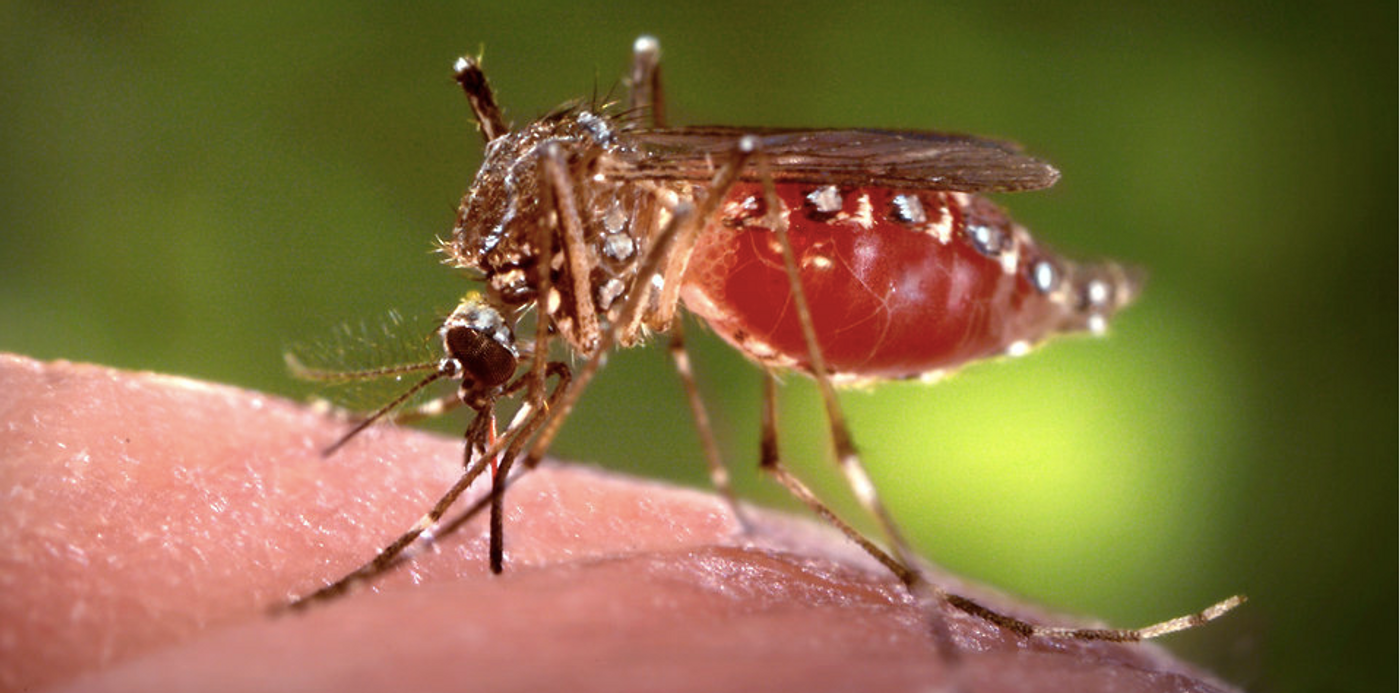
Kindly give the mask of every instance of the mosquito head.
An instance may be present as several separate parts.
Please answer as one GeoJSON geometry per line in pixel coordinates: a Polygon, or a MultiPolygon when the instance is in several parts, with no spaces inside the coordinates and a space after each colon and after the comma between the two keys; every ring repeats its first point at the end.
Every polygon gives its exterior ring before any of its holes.
{"type": "Polygon", "coordinates": [[[447,360],[455,364],[462,379],[464,390],[494,389],[507,383],[515,372],[518,361],[518,355],[512,330],[500,312],[488,304],[480,293],[472,292],[465,297],[439,330],[447,360]]]}

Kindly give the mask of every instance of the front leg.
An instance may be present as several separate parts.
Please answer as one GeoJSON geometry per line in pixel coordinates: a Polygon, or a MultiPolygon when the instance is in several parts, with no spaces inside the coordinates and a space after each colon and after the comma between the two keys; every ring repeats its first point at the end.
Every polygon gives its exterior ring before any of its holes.
{"type": "MultiPolygon", "coordinates": [[[[565,154],[558,144],[551,142],[545,146],[540,162],[541,172],[558,218],[557,229],[541,222],[538,241],[540,245],[539,270],[541,284],[548,282],[555,263],[552,253],[554,232],[559,233],[572,299],[568,307],[573,308],[575,324],[570,324],[569,318],[560,318],[558,312],[566,306],[557,294],[548,290],[538,293],[540,316],[547,316],[554,327],[567,335],[572,333],[574,342],[587,354],[596,349],[600,333],[599,320],[593,299],[591,272],[594,262],[589,253],[585,237],[585,231],[565,154]]],[[[537,348],[537,362],[542,361],[543,349],[537,348]]]]}

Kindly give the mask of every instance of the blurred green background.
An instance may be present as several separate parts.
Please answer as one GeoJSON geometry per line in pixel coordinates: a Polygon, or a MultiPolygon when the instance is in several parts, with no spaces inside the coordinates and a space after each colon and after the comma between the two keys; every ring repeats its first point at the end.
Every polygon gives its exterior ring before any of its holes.
{"type": "MultiPolygon", "coordinates": [[[[661,38],[672,122],[945,129],[1018,139],[1064,172],[1056,189],[1001,198],[1040,237],[1071,253],[1112,256],[1148,266],[1152,277],[1144,299],[1114,324],[1111,338],[1063,340],[1015,362],[978,365],[935,387],[897,384],[844,396],[858,441],[890,504],[925,553],[952,570],[1063,609],[1129,626],[1176,615],[1241,590],[1253,601],[1230,619],[1171,639],[1169,646],[1235,682],[1263,691],[1395,690],[1397,554],[1384,531],[1396,509],[1396,401],[1385,384],[1396,325],[1396,118],[1395,5],[1376,3],[1229,3],[1186,0],[1164,8],[1099,2],[839,5],[469,2],[435,5],[308,2],[197,8],[180,3],[0,3],[0,350],[190,375],[300,397],[307,391],[285,375],[280,354],[292,342],[318,339],[344,321],[374,321],[391,309],[426,317],[449,310],[468,285],[429,253],[480,160],[480,142],[448,70],[455,56],[485,47],[485,66],[510,117],[519,124],[570,98],[617,90],[633,37],[647,31],[661,38]]],[[[690,422],[663,349],[616,354],[555,449],[562,456],[702,487],[706,481],[690,422]]],[[[769,504],[792,505],[755,472],[759,377],[740,356],[692,324],[698,369],[743,494],[769,504]]],[[[794,377],[784,396],[784,445],[796,469],[849,511],[849,498],[832,472],[818,403],[809,384],[794,377]]]]}

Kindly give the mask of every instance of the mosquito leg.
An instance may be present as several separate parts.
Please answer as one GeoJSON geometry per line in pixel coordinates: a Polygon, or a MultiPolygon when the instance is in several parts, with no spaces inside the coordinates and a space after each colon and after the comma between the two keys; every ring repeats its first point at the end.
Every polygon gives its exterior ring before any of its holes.
{"type": "Polygon", "coordinates": [[[633,50],[633,64],[630,77],[631,86],[630,103],[630,112],[647,116],[651,126],[658,128],[665,126],[664,100],[661,83],[659,59],[660,55],[659,43],[653,36],[643,35],[635,40],[633,50]]]}
{"type": "Polygon", "coordinates": [[[823,354],[815,334],[811,311],[799,278],[797,265],[789,239],[786,219],[779,214],[780,206],[773,180],[761,151],[755,160],[764,186],[767,208],[769,212],[769,227],[775,232],[782,254],[793,302],[806,344],[812,372],[822,398],[838,463],[858,501],[876,519],[888,541],[895,557],[905,566],[913,566],[912,552],[897,525],[879,497],[874,484],[861,461],[830,379],[823,354]]]}
{"type": "Polygon", "coordinates": [[[702,446],[713,486],[729,505],[741,529],[747,533],[751,528],[737,501],[730,479],[729,473],[722,460],[710,421],[693,372],[689,355],[685,346],[684,330],[681,321],[677,320],[673,325],[669,345],[669,350],[686,395],[702,446]]]}
{"type": "MultiPolygon", "coordinates": [[[[558,145],[548,145],[539,163],[559,220],[559,231],[563,238],[564,256],[569,269],[570,289],[574,293],[578,322],[571,327],[585,344],[596,344],[600,330],[592,299],[587,247],[572,187],[569,182],[566,160],[558,145]]],[[[543,392],[545,377],[551,365],[546,361],[553,329],[562,329],[554,312],[562,303],[552,282],[553,258],[553,226],[541,225],[537,231],[536,242],[541,251],[536,283],[536,338],[530,371],[523,379],[528,385],[526,404],[533,414],[529,430],[517,439],[523,441],[532,434],[539,418],[547,412],[543,392]]],[[[500,573],[503,569],[505,480],[519,450],[519,445],[508,450],[499,467],[493,469],[490,517],[490,566],[493,573],[500,573]]],[[[558,364],[563,373],[561,383],[568,383],[567,367],[558,364]]],[[[562,388],[562,384],[556,387],[555,399],[562,388]]],[[[539,459],[532,459],[529,466],[533,466],[539,459]]]]}
{"type": "MultiPolygon", "coordinates": [[[[496,400],[492,399],[477,409],[477,415],[467,429],[465,451],[465,470],[456,483],[445,492],[428,512],[400,537],[379,552],[375,558],[335,582],[274,609],[278,611],[303,609],[316,602],[329,600],[344,593],[355,584],[372,579],[397,563],[404,552],[437,525],[455,502],[487,468],[493,460],[505,456],[497,475],[502,481],[494,483],[490,500],[497,500],[498,485],[502,491],[510,480],[510,461],[517,457],[525,444],[538,429],[545,415],[569,386],[571,377],[568,367],[561,363],[550,363],[545,370],[558,381],[552,393],[540,407],[532,407],[526,402],[504,434],[488,445],[486,437],[496,400]]],[[[518,391],[527,384],[527,373],[503,389],[502,396],[518,391]]],[[[500,533],[492,532],[491,540],[494,565],[499,565],[500,533]]],[[[461,521],[453,520],[452,529],[459,525],[461,521]]],[[[467,516],[477,511],[469,509],[467,516]]]]}
{"type": "MultiPolygon", "coordinates": [[[[1197,626],[1221,616],[1244,602],[1244,596],[1233,596],[1195,613],[1135,629],[1097,629],[1052,627],[1035,624],[1003,614],[964,597],[947,593],[928,582],[917,569],[912,553],[893,519],[880,500],[855,448],[827,371],[798,274],[796,261],[788,238],[786,220],[781,217],[774,183],[760,152],[756,161],[770,213],[770,226],[778,237],[794,303],[807,347],[814,375],[825,406],[834,446],[841,467],[858,500],[877,519],[890,542],[893,555],[886,554],[837,517],[777,463],[771,374],[767,386],[763,451],[766,468],[778,469],[775,475],[786,488],[892,570],[916,594],[936,597],[965,612],[1023,635],[1061,639],[1131,641],[1149,639],[1197,626]]],[[[944,638],[940,638],[940,649],[951,653],[944,638]]],[[[943,629],[940,618],[937,628],[943,629]]]]}
{"type": "Polygon", "coordinates": [[[776,378],[772,372],[765,370],[761,422],[760,467],[815,514],[840,531],[898,578],[926,615],[931,634],[939,652],[946,662],[956,662],[959,656],[945,619],[934,610],[941,603],[950,600],[950,595],[940,587],[928,580],[916,566],[888,553],[840,517],[782,463],[778,447],[776,378]]]}
{"type": "MultiPolygon", "coordinates": [[[[744,167],[758,148],[757,137],[741,138],[729,161],[722,166],[713,178],[705,196],[694,209],[682,207],[677,209],[670,220],[652,242],[639,268],[637,278],[624,306],[620,317],[613,325],[633,325],[651,298],[647,289],[664,263],[669,264],[673,252],[689,252],[699,231],[716,215],[723,199],[738,179],[744,167]]],[[[538,463],[550,445],[584,389],[601,366],[605,356],[622,337],[620,328],[615,327],[602,332],[596,348],[574,378],[574,385],[567,389],[551,409],[536,439],[527,452],[525,464],[532,466],[538,463]]],[[[662,283],[679,283],[680,276],[664,277],[662,283]]]]}
{"type": "MultiPolygon", "coordinates": [[[[515,450],[507,450],[508,457],[501,458],[499,467],[492,467],[488,528],[488,564],[492,574],[500,574],[503,570],[504,536],[504,494],[514,458],[515,450]]],[[[513,424],[527,420],[533,420],[535,411],[532,404],[528,402],[517,413],[517,420],[513,424]]]]}
{"type": "Polygon", "coordinates": [[[1247,599],[1242,595],[1232,596],[1200,611],[1147,626],[1133,629],[1051,627],[1032,623],[1002,614],[959,595],[948,594],[944,597],[950,605],[972,615],[1027,637],[1081,640],[1097,640],[1117,642],[1135,642],[1152,639],[1183,630],[1198,627],[1218,618],[1244,603],[1247,599]]]}
{"type": "MultiPolygon", "coordinates": [[[[489,542],[489,565],[492,573],[499,574],[503,571],[504,537],[503,502],[504,491],[510,480],[510,473],[515,460],[519,455],[524,446],[544,422],[545,416],[555,409],[562,396],[569,391],[572,377],[568,366],[561,362],[551,362],[546,367],[546,375],[555,375],[557,383],[546,401],[534,408],[529,401],[517,414],[510,427],[516,431],[511,443],[500,457],[500,467],[493,472],[492,485],[489,542]],[[526,408],[531,408],[527,415],[526,408]]],[[[537,461],[524,465],[525,470],[533,469],[537,461]]]]}
{"type": "MultiPolygon", "coordinates": [[[[544,293],[540,294],[541,308],[547,310],[540,315],[548,315],[556,328],[567,330],[571,328],[588,351],[596,344],[600,330],[598,318],[593,300],[590,272],[590,257],[564,153],[556,143],[549,143],[540,162],[558,215],[565,259],[569,269],[570,287],[576,308],[578,324],[573,326],[561,325],[549,309],[559,302],[544,293]]],[[[548,275],[553,266],[548,236],[542,239],[543,266],[539,274],[548,275]]],[[[541,350],[537,350],[537,362],[542,361],[541,350]]],[[[542,231],[547,231],[549,227],[542,227],[542,231]]]]}
{"type": "Polygon", "coordinates": [[[923,580],[918,572],[868,539],[859,531],[842,519],[782,464],[778,448],[776,417],[776,379],[772,373],[764,372],[763,404],[761,420],[760,467],[814,513],[840,531],[898,577],[907,587],[912,588],[923,580]]]}
{"type": "MultiPolygon", "coordinates": [[[[717,173],[706,196],[697,209],[677,209],[670,221],[657,236],[639,267],[637,289],[631,292],[615,325],[633,325],[649,301],[650,295],[646,288],[675,249],[689,250],[699,229],[715,215],[723,198],[738,179],[745,165],[758,146],[755,138],[746,137],[741,140],[732,157],[717,173]]],[[[498,475],[504,480],[527,439],[535,436],[522,463],[530,469],[539,463],[586,386],[601,366],[605,356],[620,338],[620,329],[616,326],[600,333],[589,358],[577,375],[570,375],[567,366],[552,363],[560,380],[545,407],[520,426],[520,432],[506,451],[498,475]]],[[[499,573],[503,566],[503,528],[499,498],[504,490],[504,483],[493,485],[491,569],[499,573]]]]}
{"type": "MultiPolygon", "coordinates": [[[[772,373],[765,373],[761,447],[761,466],[787,490],[816,514],[835,527],[893,573],[916,598],[927,603],[942,601],[963,612],[1023,636],[1059,639],[1133,642],[1150,639],[1202,625],[1221,616],[1245,602],[1245,596],[1232,596],[1198,612],[1134,629],[1077,628],[1045,626],[1014,617],[985,606],[972,599],[948,592],[928,581],[921,572],[886,552],[838,516],[782,464],[778,452],[776,429],[776,381],[772,373]]],[[[942,618],[933,618],[936,640],[945,655],[955,659],[957,655],[942,618]]]]}
{"type": "MultiPolygon", "coordinates": [[[[523,445],[533,434],[561,391],[568,386],[570,375],[567,365],[560,363],[548,363],[544,361],[548,336],[546,320],[541,318],[538,323],[536,349],[531,369],[505,388],[502,394],[506,396],[523,388],[527,389],[525,399],[507,430],[513,432],[510,444],[503,448],[493,444],[488,452],[490,460],[500,462],[491,466],[491,492],[489,496],[489,566],[494,575],[503,571],[504,523],[504,495],[514,461],[523,445]],[[554,392],[547,398],[542,394],[545,380],[552,373],[558,380],[554,392]]],[[[541,272],[540,286],[549,287],[548,272],[541,272]]]]}
{"type": "MultiPolygon", "coordinates": [[[[498,574],[503,571],[504,535],[504,495],[509,472],[525,441],[532,436],[544,417],[553,409],[552,404],[565,391],[571,378],[565,364],[547,362],[550,341],[553,337],[552,329],[566,329],[554,313],[562,303],[553,284],[554,257],[552,253],[554,228],[543,224],[537,229],[536,244],[541,249],[536,284],[536,337],[531,369],[509,389],[517,389],[523,381],[529,386],[525,402],[512,426],[520,431],[501,459],[499,467],[493,467],[489,528],[489,563],[491,571],[498,574]],[[545,378],[551,373],[555,374],[560,381],[546,403],[543,393],[545,378]]],[[[569,182],[566,159],[557,144],[549,144],[539,162],[559,223],[558,230],[563,239],[563,254],[569,270],[570,289],[574,295],[578,324],[570,327],[584,344],[598,343],[600,330],[592,299],[587,246],[572,187],[569,182]]],[[[536,457],[526,461],[531,469],[540,459],[536,457]]]]}
{"type": "MultiPolygon", "coordinates": [[[[472,451],[479,448],[478,441],[468,439],[466,443],[467,464],[463,474],[440,498],[435,505],[408,530],[378,553],[375,558],[331,584],[325,586],[308,595],[297,597],[274,611],[303,609],[313,603],[331,599],[344,593],[356,583],[374,578],[396,563],[400,555],[439,521],[450,507],[486,468],[492,458],[500,450],[495,450],[473,458],[472,451]]],[[[481,428],[473,423],[468,429],[469,436],[481,428]]],[[[479,411],[477,417],[490,416],[489,411],[479,411]]],[[[502,447],[494,444],[493,448],[502,447]]]]}

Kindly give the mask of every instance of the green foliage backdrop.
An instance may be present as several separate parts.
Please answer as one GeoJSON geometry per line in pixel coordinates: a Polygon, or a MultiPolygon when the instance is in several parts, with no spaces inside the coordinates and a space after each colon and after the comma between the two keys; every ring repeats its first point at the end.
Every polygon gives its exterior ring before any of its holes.
{"type": "MultiPolygon", "coordinates": [[[[1126,8],[1110,2],[864,4],[463,2],[425,7],[357,1],[192,6],[185,3],[0,3],[0,350],[191,375],[294,396],[306,393],[283,372],[281,350],[345,322],[448,311],[467,286],[429,253],[480,159],[478,138],[448,72],[456,55],[485,47],[486,67],[511,118],[520,123],[569,98],[616,91],[632,38],[645,31],[661,38],[674,122],[932,128],[1015,138],[1063,169],[1059,187],[1002,198],[1040,236],[1072,253],[1121,257],[1152,270],[1147,295],[1102,339],[1063,340],[1015,362],[978,365],[935,387],[895,385],[845,396],[858,440],[895,511],[927,554],[952,569],[1055,606],[1129,625],[1174,615],[1240,590],[1254,599],[1237,617],[1175,639],[1172,646],[1237,682],[1272,691],[1389,689],[1394,683],[1396,554],[1373,544],[1396,511],[1396,404],[1386,384],[1396,316],[1396,117],[1393,4],[1187,2],[1126,8]]],[[[662,349],[617,354],[556,448],[565,457],[697,485],[705,482],[692,431],[662,349]]],[[[751,469],[756,449],[758,377],[740,356],[694,327],[698,367],[745,496],[784,503],[751,469]]],[[[831,471],[818,407],[808,384],[795,378],[785,395],[785,448],[802,473],[850,509],[831,471]]]]}

